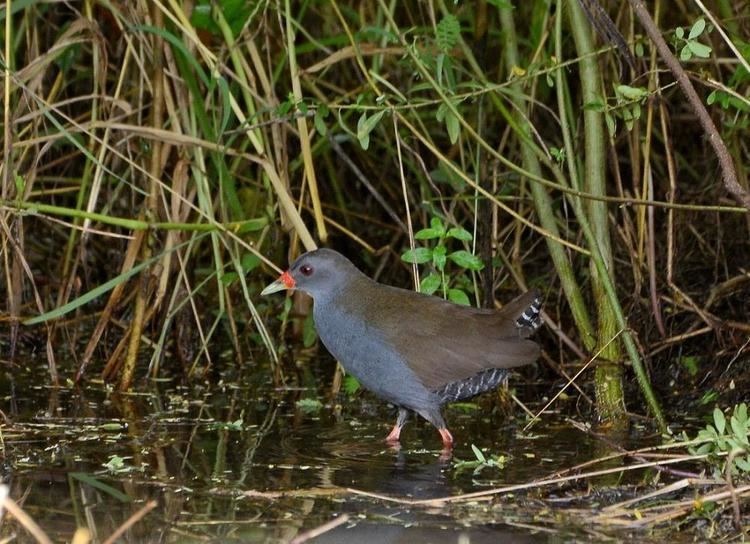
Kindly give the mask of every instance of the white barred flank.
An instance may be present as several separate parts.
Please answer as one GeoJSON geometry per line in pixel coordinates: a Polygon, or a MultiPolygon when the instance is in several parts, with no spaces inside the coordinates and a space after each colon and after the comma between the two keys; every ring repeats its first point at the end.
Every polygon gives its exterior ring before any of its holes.
{"type": "Polygon", "coordinates": [[[482,372],[470,378],[448,384],[435,392],[440,399],[441,404],[451,403],[470,398],[496,387],[509,375],[509,371],[501,368],[494,368],[482,372]]]}

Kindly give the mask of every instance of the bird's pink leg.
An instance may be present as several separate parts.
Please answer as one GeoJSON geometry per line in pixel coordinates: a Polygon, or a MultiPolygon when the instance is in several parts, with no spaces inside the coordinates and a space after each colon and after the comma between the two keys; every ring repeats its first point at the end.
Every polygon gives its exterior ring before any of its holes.
{"type": "Polygon", "coordinates": [[[389,443],[398,443],[400,438],[400,433],[407,420],[409,415],[409,411],[405,408],[399,407],[398,415],[397,420],[393,428],[385,440],[389,443]]]}
{"type": "Polygon", "coordinates": [[[447,428],[442,428],[438,430],[441,436],[443,442],[444,448],[452,448],[454,440],[451,433],[447,428]]]}
{"type": "Polygon", "coordinates": [[[399,442],[400,435],[401,429],[402,427],[397,424],[395,424],[393,428],[386,438],[386,442],[392,443],[399,442]]]}

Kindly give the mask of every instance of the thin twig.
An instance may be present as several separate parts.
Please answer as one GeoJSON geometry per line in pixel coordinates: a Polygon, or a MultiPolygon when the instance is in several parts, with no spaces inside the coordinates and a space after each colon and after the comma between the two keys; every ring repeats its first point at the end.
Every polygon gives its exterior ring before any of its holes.
{"type": "Polygon", "coordinates": [[[415,506],[441,506],[447,503],[473,501],[480,499],[489,499],[493,496],[524,490],[533,489],[579,480],[587,479],[620,472],[626,472],[670,464],[706,459],[707,454],[701,454],[643,463],[633,465],[616,467],[563,477],[512,485],[475,492],[429,499],[405,499],[372,493],[352,488],[346,488],[350,493],[379,499],[384,501],[415,506]]]}
{"type": "MultiPolygon", "coordinates": [[[[584,425],[576,421],[568,419],[569,423],[582,432],[595,438],[606,444],[610,448],[614,449],[627,456],[642,462],[646,461],[645,457],[633,452],[629,452],[624,448],[607,437],[593,431],[584,425]]],[[[657,465],[656,470],[670,474],[674,476],[685,478],[698,478],[698,475],[693,473],[672,469],[668,467],[658,467],[657,465]]]]}
{"type": "Polygon", "coordinates": [[[726,460],[725,478],[732,503],[733,517],[733,521],[736,529],[744,536],[745,532],[742,524],[739,501],[738,495],[733,482],[732,473],[732,469],[736,455],[745,453],[745,450],[741,448],[733,448],[729,453],[726,460]]]}
{"type": "MultiPolygon", "coordinates": [[[[407,230],[409,239],[409,243],[411,251],[415,250],[414,236],[411,218],[410,207],[404,173],[401,146],[401,138],[398,129],[398,124],[396,115],[392,115],[395,139],[397,144],[397,152],[400,176],[404,201],[407,223],[407,230]]],[[[420,284],[418,267],[415,260],[412,264],[413,279],[416,291],[419,291],[420,284]]]]}
{"type": "Polygon", "coordinates": [[[692,85],[686,73],[662,36],[655,24],[642,0],[628,0],[630,4],[654,45],[662,59],[667,65],[687,98],[692,110],[698,118],[717,156],[722,172],[722,176],[725,188],[741,204],[750,210],[750,195],[739,183],[731,156],[714,123],[692,85]]]}
{"type": "Polygon", "coordinates": [[[332,530],[337,527],[349,521],[349,514],[342,514],[342,515],[323,524],[318,527],[305,532],[297,536],[291,540],[290,544],[301,544],[332,530]]]}
{"type": "Polygon", "coordinates": [[[0,484],[0,506],[4,507],[7,511],[10,514],[35,538],[38,543],[45,544],[52,544],[52,541],[35,521],[12,499],[8,495],[9,491],[7,486],[0,484]]]}
{"type": "Polygon", "coordinates": [[[126,532],[131,527],[145,516],[149,512],[157,506],[157,501],[151,500],[144,506],[129,517],[103,544],[112,544],[126,532]]]}
{"type": "Polygon", "coordinates": [[[612,342],[620,336],[624,329],[621,329],[589,359],[573,377],[569,379],[568,383],[557,392],[549,401],[533,418],[523,429],[523,432],[527,430],[551,404],[555,402],[558,397],[575,381],[577,377],[587,369],[592,362],[596,360],[600,353],[606,349],[612,342]]]}

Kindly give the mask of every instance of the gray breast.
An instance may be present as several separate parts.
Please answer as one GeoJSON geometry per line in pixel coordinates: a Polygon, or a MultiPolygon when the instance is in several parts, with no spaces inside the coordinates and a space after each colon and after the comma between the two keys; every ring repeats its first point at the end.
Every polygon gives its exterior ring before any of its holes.
{"type": "Polygon", "coordinates": [[[319,304],[315,301],[314,316],[319,337],[330,353],[340,362],[347,372],[355,376],[363,386],[378,396],[394,404],[415,410],[439,404],[437,396],[425,387],[395,348],[384,341],[378,331],[372,327],[365,316],[353,315],[335,304],[319,304]]]}

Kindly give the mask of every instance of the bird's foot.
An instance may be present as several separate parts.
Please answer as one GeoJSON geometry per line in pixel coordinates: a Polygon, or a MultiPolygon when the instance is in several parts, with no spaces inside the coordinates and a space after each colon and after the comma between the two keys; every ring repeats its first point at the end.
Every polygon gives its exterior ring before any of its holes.
{"type": "Polygon", "coordinates": [[[438,430],[441,436],[443,443],[444,449],[452,449],[454,440],[450,431],[446,428],[442,428],[438,430]]]}
{"type": "Polygon", "coordinates": [[[384,440],[391,445],[398,444],[400,440],[401,427],[395,424],[393,428],[384,440]]]}
{"type": "Polygon", "coordinates": [[[444,446],[440,453],[439,458],[438,458],[441,463],[447,463],[451,461],[453,456],[453,448],[451,447],[446,447],[444,446]]]}

